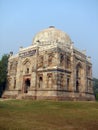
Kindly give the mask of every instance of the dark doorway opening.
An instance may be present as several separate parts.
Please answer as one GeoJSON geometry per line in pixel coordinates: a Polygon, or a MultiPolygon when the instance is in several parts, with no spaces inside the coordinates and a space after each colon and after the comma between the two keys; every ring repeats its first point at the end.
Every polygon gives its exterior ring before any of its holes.
{"type": "Polygon", "coordinates": [[[30,79],[26,79],[25,82],[24,93],[28,93],[28,89],[30,86],[30,79]]]}
{"type": "Polygon", "coordinates": [[[67,80],[67,90],[69,90],[70,79],[68,77],[67,80]]]}
{"type": "Polygon", "coordinates": [[[41,77],[39,77],[39,88],[41,88],[43,83],[43,78],[41,77]]]}
{"type": "Polygon", "coordinates": [[[75,91],[78,92],[82,89],[80,88],[81,86],[81,81],[82,75],[81,77],[82,70],[82,66],[79,62],[76,67],[76,87],[75,91]]]}
{"type": "Polygon", "coordinates": [[[76,84],[76,92],[79,92],[79,81],[77,79],[76,84]]]}

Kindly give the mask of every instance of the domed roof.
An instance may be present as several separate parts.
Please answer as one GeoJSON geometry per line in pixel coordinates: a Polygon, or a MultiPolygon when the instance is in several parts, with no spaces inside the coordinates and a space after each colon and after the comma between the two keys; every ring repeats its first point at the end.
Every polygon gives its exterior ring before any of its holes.
{"type": "Polygon", "coordinates": [[[55,43],[67,44],[71,44],[71,40],[69,36],[64,32],[55,28],[54,26],[50,26],[49,28],[45,29],[38,33],[37,33],[33,39],[33,45],[36,44],[38,44],[39,45],[44,43],[44,46],[46,44],[47,46],[48,43],[57,42],[55,43]]]}

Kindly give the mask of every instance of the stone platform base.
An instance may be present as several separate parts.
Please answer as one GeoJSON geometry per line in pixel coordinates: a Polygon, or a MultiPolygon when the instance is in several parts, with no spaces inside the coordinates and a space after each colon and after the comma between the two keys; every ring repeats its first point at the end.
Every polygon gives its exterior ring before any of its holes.
{"type": "Polygon", "coordinates": [[[19,99],[25,99],[40,100],[59,100],[74,101],[95,101],[95,96],[93,94],[85,93],[81,93],[67,92],[63,92],[63,93],[59,91],[59,92],[57,91],[53,92],[55,91],[43,92],[45,91],[40,91],[37,93],[34,92],[36,91],[31,91],[27,93],[22,93],[19,91],[5,91],[3,95],[2,94],[2,98],[8,99],[6,98],[19,99]]]}

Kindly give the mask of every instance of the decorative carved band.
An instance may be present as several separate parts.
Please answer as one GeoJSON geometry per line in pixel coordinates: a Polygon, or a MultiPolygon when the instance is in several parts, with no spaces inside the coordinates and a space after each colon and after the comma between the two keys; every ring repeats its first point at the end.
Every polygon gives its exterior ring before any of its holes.
{"type": "Polygon", "coordinates": [[[31,56],[35,55],[36,51],[37,50],[28,50],[30,51],[23,52],[18,55],[22,58],[29,56],[31,56]]]}

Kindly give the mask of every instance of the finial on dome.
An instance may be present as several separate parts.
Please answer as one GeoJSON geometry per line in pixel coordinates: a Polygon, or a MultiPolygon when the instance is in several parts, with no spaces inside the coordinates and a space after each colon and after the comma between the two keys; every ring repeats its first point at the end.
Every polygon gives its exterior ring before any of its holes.
{"type": "Polygon", "coordinates": [[[91,57],[89,55],[87,58],[90,63],[91,61],[91,57]]]}
{"type": "Polygon", "coordinates": [[[12,50],[10,53],[10,56],[14,55],[13,54],[12,50]]]}
{"type": "Polygon", "coordinates": [[[19,50],[20,52],[23,48],[23,46],[20,46],[19,50]]]}
{"type": "Polygon", "coordinates": [[[55,28],[55,26],[49,26],[49,28],[55,28]]]}

